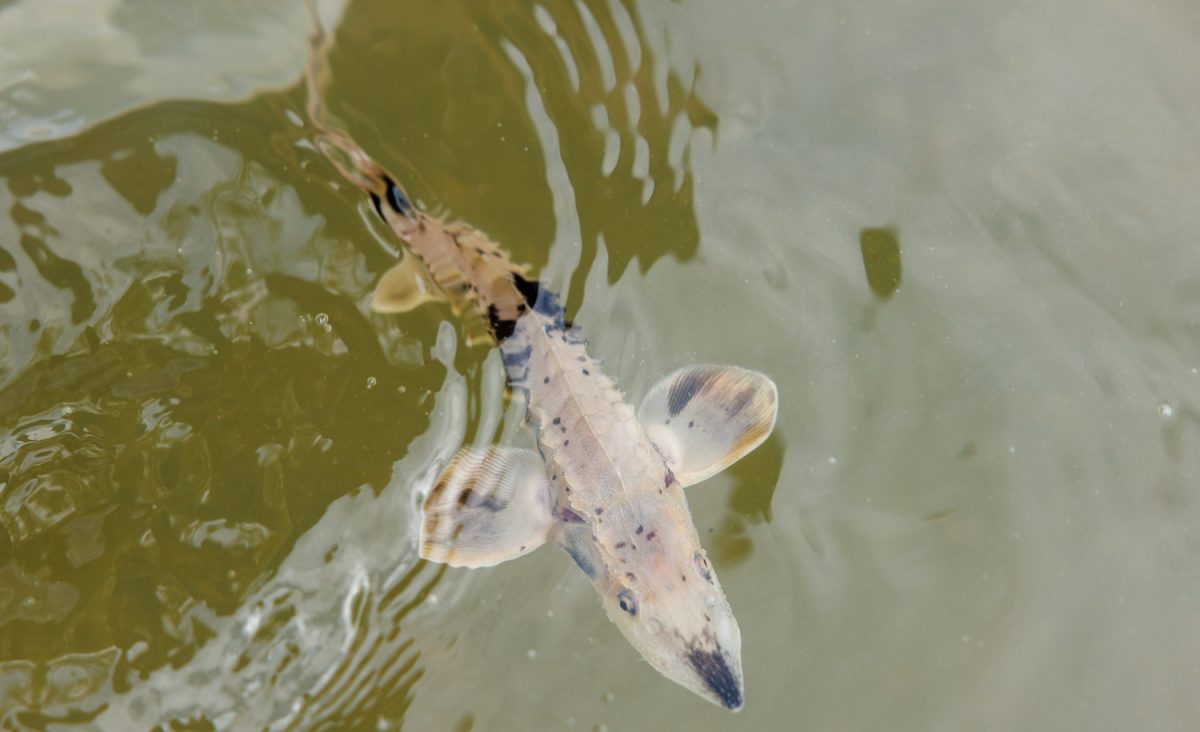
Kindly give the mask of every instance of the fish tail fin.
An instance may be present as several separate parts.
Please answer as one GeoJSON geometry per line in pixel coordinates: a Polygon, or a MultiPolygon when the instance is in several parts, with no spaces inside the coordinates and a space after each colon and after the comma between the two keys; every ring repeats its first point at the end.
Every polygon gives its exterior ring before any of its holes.
{"type": "Polygon", "coordinates": [[[419,261],[420,267],[408,258],[403,259],[382,277],[373,297],[372,308],[381,312],[405,312],[430,299],[446,299],[457,313],[473,309],[483,318],[493,338],[500,342],[509,335],[516,320],[536,299],[539,287],[530,277],[528,266],[514,262],[509,253],[478,230],[459,222],[446,222],[417,210],[407,194],[381,166],[343,133],[326,129],[317,136],[318,147],[344,178],[363,190],[370,198],[378,215],[419,261]]]}
{"type": "Polygon", "coordinates": [[[482,318],[492,338],[499,343],[512,334],[517,318],[536,302],[539,289],[535,280],[529,279],[529,268],[513,262],[508,252],[474,228],[458,222],[444,222],[417,209],[409,196],[388,172],[345,133],[327,123],[320,91],[328,74],[326,59],[328,39],[314,14],[314,30],[311,40],[312,49],[306,75],[308,117],[317,131],[313,143],[345,179],[369,195],[376,212],[421,264],[405,258],[382,277],[372,300],[373,309],[384,312],[405,312],[430,299],[447,299],[456,313],[474,309],[482,318]]]}
{"type": "Polygon", "coordinates": [[[379,312],[403,312],[429,299],[445,299],[456,313],[472,310],[481,317],[492,338],[498,343],[511,335],[516,321],[536,300],[539,287],[536,282],[529,279],[529,267],[511,261],[510,255],[480,232],[460,222],[444,222],[412,208],[394,205],[399,201],[407,201],[390,180],[386,178],[389,207],[383,207],[379,214],[420,263],[418,268],[410,258],[404,258],[381,278],[373,297],[372,308],[379,312]],[[426,291],[436,292],[431,298],[424,295],[426,291]]]}
{"type": "MultiPolygon", "coordinates": [[[[362,189],[371,197],[377,211],[381,210],[381,202],[388,192],[386,171],[347,135],[328,122],[321,91],[328,82],[330,74],[327,55],[332,41],[326,33],[314,1],[308,0],[307,5],[313,26],[309,38],[310,53],[305,72],[306,100],[306,113],[316,132],[312,142],[345,179],[362,189]]],[[[397,188],[403,201],[410,200],[397,188]]]]}

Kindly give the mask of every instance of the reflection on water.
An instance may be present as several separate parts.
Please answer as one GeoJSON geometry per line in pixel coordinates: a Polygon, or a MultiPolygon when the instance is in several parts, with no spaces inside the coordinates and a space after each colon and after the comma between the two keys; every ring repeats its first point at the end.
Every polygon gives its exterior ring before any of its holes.
{"type": "MultiPolygon", "coordinates": [[[[138,710],[127,723],[141,728],[159,719],[237,715],[246,698],[215,693],[210,706],[139,700],[159,687],[187,696],[198,670],[225,671],[230,688],[252,688],[253,673],[262,673],[257,694],[290,699],[317,686],[331,662],[305,667],[296,687],[271,679],[260,667],[310,653],[333,634],[306,629],[302,644],[257,631],[241,655],[234,653],[255,587],[283,572],[280,563],[337,498],[367,486],[384,487],[413,437],[422,433],[440,375],[423,365],[435,322],[390,336],[387,349],[356,306],[373,281],[349,241],[325,236],[333,227],[307,213],[295,189],[268,172],[294,164],[294,151],[245,153],[211,141],[231,132],[228,122],[190,132],[202,115],[195,106],[167,104],[158,120],[142,114],[93,131],[108,147],[97,165],[87,140],[23,150],[7,181],[11,237],[22,244],[10,268],[21,296],[6,305],[10,374],[2,392],[0,541],[5,592],[0,593],[0,706],[9,725],[38,726],[63,714],[79,722],[98,714],[102,728],[126,728],[111,693],[129,694],[138,710]]],[[[322,614],[343,598],[332,579],[367,571],[355,550],[311,587],[270,584],[259,601],[319,628],[322,614]],[[319,612],[301,611],[305,594],[319,598],[319,612]]],[[[412,596],[401,593],[381,607],[379,628],[396,628],[395,614],[412,596]]],[[[395,684],[371,684],[387,700],[412,678],[398,676],[395,684]]],[[[385,574],[396,571],[396,552],[376,552],[385,574]]],[[[331,562],[337,543],[324,536],[320,562],[331,562]]],[[[386,532],[391,547],[404,545],[404,528],[386,532]]],[[[313,704],[317,710],[346,692],[330,692],[313,704]]],[[[263,720],[290,719],[300,710],[288,708],[263,720]]]]}
{"type": "MultiPolygon", "coordinates": [[[[222,727],[293,729],[391,727],[402,720],[422,670],[407,619],[415,609],[428,616],[432,589],[446,570],[417,560],[413,539],[413,491],[426,489],[462,438],[465,421],[465,382],[452,368],[455,349],[454,331],[443,325],[433,352],[448,369],[424,433],[393,467],[388,487],[377,495],[369,489],[353,491],[330,504],[322,517],[294,546],[265,583],[245,596],[229,616],[211,619],[211,638],[185,663],[158,667],[116,700],[97,718],[103,727],[117,729],[156,723],[208,720],[222,727]]],[[[342,442],[332,435],[329,444],[342,442]]]]}
{"type": "MultiPolygon", "coordinates": [[[[307,50],[308,17],[301,0],[263,0],[245,8],[225,1],[169,7],[153,0],[91,0],[85,4],[67,0],[11,0],[0,4],[0,153],[33,142],[69,137],[95,123],[133,107],[173,98],[228,100],[242,99],[262,87],[289,85],[303,64],[307,50]]],[[[314,0],[325,23],[337,22],[345,0],[314,0]]]]}
{"type": "Polygon", "coordinates": [[[748,707],[735,717],[675,689],[638,660],[600,612],[588,584],[559,552],[539,552],[485,572],[447,570],[415,559],[413,516],[420,491],[463,442],[527,441],[518,404],[506,404],[495,354],[462,345],[467,328],[439,304],[388,319],[366,313],[370,286],[396,255],[396,244],[309,143],[299,79],[309,18],[297,1],[164,12],[156,3],[108,0],[66,12],[60,2],[21,0],[0,6],[0,725],[6,728],[431,729],[1075,729],[1192,728],[1200,718],[1196,688],[1200,443],[1200,262],[1194,256],[1197,107],[1188,70],[1200,64],[1192,14],[1180,4],[872,7],[842,3],[771,5],[574,2],[318,3],[333,37],[327,93],[332,117],[403,180],[422,206],[478,225],[564,291],[595,352],[634,400],[666,371],[692,361],[736,363],[774,376],[782,408],[775,436],[730,471],[688,491],[693,513],[742,628],[748,707]]]}

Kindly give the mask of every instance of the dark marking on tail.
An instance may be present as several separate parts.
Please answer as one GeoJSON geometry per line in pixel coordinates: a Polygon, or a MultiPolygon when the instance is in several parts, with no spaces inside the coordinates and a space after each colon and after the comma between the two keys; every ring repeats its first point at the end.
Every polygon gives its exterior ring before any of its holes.
{"type": "Polygon", "coordinates": [[[487,312],[487,317],[490,330],[498,343],[505,341],[515,332],[516,321],[501,318],[495,304],[489,304],[487,312]]]}
{"type": "Polygon", "coordinates": [[[386,219],[382,211],[380,198],[374,193],[372,191],[369,195],[375,210],[381,219],[386,223],[386,219]]]}
{"type": "MultiPolygon", "coordinates": [[[[547,333],[552,329],[560,331],[564,329],[564,311],[555,293],[543,287],[535,280],[529,280],[514,271],[509,274],[512,285],[522,302],[508,304],[498,307],[496,302],[488,302],[485,313],[490,331],[498,344],[502,343],[512,336],[516,328],[516,321],[525,313],[531,310],[550,318],[551,324],[547,326],[547,333]]],[[[484,294],[476,291],[477,295],[484,294]]]]}
{"type": "Polygon", "coordinates": [[[535,307],[541,290],[539,283],[535,281],[530,281],[519,275],[514,273],[513,276],[513,283],[521,295],[531,307],[535,307]]]}
{"type": "Polygon", "coordinates": [[[527,345],[519,352],[507,342],[499,347],[506,375],[510,385],[516,387],[524,387],[529,371],[529,363],[532,352],[532,345],[527,345]]]}
{"type": "Polygon", "coordinates": [[[513,277],[514,285],[531,309],[552,319],[559,328],[564,328],[564,310],[556,293],[543,287],[536,281],[531,281],[514,272],[513,277]]]}
{"type": "Polygon", "coordinates": [[[503,364],[510,372],[516,370],[523,370],[530,358],[532,353],[532,345],[526,345],[524,349],[516,352],[501,348],[501,355],[503,364]]]}
{"type": "MultiPolygon", "coordinates": [[[[383,178],[387,187],[387,192],[388,202],[392,209],[402,216],[408,217],[413,210],[413,206],[406,196],[396,183],[388,175],[384,175],[383,178]]],[[[375,198],[374,193],[371,197],[375,198]]]]}

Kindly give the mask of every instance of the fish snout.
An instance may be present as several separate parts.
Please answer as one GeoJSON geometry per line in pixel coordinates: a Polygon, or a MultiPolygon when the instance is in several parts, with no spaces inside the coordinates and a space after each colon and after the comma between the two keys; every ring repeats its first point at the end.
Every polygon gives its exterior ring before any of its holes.
{"type": "Polygon", "coordinates": [[[711,651],[696,649],[689,651],[687,661],[700,679],[713,700],[729,710],[737,711],[744,705],[744,687],[739,664],[736,658],[731,663],[719,646],[711,651]]]}

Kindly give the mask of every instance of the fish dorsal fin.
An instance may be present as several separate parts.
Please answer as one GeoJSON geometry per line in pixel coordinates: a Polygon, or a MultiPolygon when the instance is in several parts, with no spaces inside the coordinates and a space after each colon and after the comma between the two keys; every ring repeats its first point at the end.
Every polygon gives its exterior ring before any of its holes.
{"type": "Polygon", "coordinates": [[[410,253],[404,252],[399,262],[392,267],[380,278],[372,297],[371,307],[376,313],[406,313],[427,302],[444,298],[442,293],[418,258],[410,253]]]}
{"type": "Polygon", "coordinates": [[[528,553],[545,542],[547,533],[553,524],[550,489],[541,457],[532,450],[493,446],[485,449],[465,448],[459,451],[439,477],[424,504],[422,516],[420,554],[425,559],[460,567],[480,567],[491,566],[528,553]]]}
{"type": "Polygon", "coordinates": [[[638,418],[650,439],[664,456],[677,481],[684,486],[700,482],[732,464],[763,442],[773,429],[777,412],[777,389],[772,380],[762,374],[731,366],[696,365],[679,369],[658,382],[645,397],[638,410],[638,418]]]}

